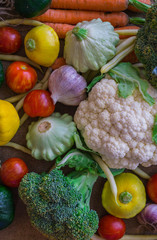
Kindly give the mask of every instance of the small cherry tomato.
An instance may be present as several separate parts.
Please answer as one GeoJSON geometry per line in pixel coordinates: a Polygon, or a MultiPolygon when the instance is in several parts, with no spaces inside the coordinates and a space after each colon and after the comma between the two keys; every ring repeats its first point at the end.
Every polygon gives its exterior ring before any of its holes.
{"type": "Polygon", "coordinates": [[[0,53],[9,54],[15,53],[16,52],[20,49],[22,41],[22,39],[20,33],[16,30],[14,28],[5,26],[6,27],[0,27],[0,53]]]}
{"type": "Polygon", "coordinates": [[[21,180],[26,173],[28,173],[28,169],[27,166],[23,160],[19,158],[10,158],[3,162],[0,171],[0,177],[2,181],[4,184],[5,185],[9,187],[18,187],[21,180]]]}
{"type": "Polygon", "coordinates": [[[115,217],[111,215],[107,215],[103,217],[102,217],[99,222],[98,232],[101,237],[106,239],[107,240],[117,240],[121,238],[122,238],[125,233],[126,227],[125,223],[122,219],[115,217]]]}
{"type": "Polygon", "coordinates": [[[157,174],[154,174],[148,181],[146,187],[147,193],[150,199],[155,203],[157,203],[157,174]]]}
{"type": "Polygon", "coordinates": [[[36,83],[37,81],[37,74],[34,68],[33,68],[28,64],[24,62],[16,61],[9,65],[9,66],[6,71],[6,80],[8,87],[16,93],[24,93],[32,89],[36,83]]]}
{"type": "Polygon", "coordinates": [[[51,100],[50,94],[48,91],[44,90],[32,90],[34,91],[29,92],[25,98],[23,105],[23,110],[24,108],[25,113],[31,117],[45,117],[49,116],[54,112],[55,106],[52,99],[51,100]]]}

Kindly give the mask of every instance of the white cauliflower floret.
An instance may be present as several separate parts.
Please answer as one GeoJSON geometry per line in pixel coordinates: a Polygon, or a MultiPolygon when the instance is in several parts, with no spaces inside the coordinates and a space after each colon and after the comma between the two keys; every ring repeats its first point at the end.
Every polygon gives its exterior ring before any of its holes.
{"type": "MultiPolygon", "coordinates": [[[[94,86],[89,94],[88,99],[81,102],[74,116],[74,120],[78,128],[81,132],[88,147],[100,154],[103,160],[107,163],[110,168],[120,168],[135,169],[140,164],[147,167],[153,164],[157,164],[157,147],[152,140],[152,130],[154,122],[154,118],[157,111],[157,102],[152,107],[144,100],[140,92],[136,89],[133,95],[126,98],[126,99],[118,97],[117,90],[117,83],[111,79],[103,79],[94,86]]],[[[156,98],[157,93],[153,89],[149,89],[149,94],[156,98]]]]}

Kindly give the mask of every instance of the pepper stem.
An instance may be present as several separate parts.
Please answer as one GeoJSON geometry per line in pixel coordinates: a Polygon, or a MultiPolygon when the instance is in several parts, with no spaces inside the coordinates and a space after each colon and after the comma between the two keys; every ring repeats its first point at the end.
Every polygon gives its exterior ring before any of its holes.
{"type": "Polygon", "coordinates": [[[77,38],[77,39],[81,41],[87,37],[88,30],[83,28],[75,27],[72,31],[72,32],[77,38]]]}
{"type": "Polygon", "coordinates": [[[26,48],[30,51],[34,51],[36,47],[36,44],[34,39],[28,39],[26,43],[26,48]]]}
{"type": "Polygon", "coordinates": [[[124,192],[122,192],[119,196],[119,198],[120,202],[125,204],[129,203],[132,199],[132,194],[126,191],[124,192]]]}

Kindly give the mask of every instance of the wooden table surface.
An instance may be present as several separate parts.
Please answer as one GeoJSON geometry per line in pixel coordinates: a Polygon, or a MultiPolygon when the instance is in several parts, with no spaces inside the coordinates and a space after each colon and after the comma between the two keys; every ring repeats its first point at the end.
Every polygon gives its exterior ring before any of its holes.
{"type": "MultiPolygon", "coordinates": [[[[45,240],[48,238],[43,237],[40,233],[31,226],[29,219],[27,215],[26,208],[25,206],[18,196],[18,192],[17,189],[11,189],[13,193],[15,206],[15,216],[14,220],[11,225],[10,225],[5,229],[0,231],[0,240],[45,240]]],[[[17,150],[7,147],[0,147],[0,159],[2,163],[7,159],[11,157],[18,157],[23,159],[26,163],[28,167],[30,172],[33,171],[40,173],[44,171],[48,171],[53,164],[52,162],[47,162],[43,160],[41,161],[35,159],[29,155],[17,150]]],[[[93,190],[91,201],[91,208],[96,210],[100,218],[101,217],[106,214],[106,213],[101,204],[101,193],[105,180],[101,178],[98,178],[93,190]]],[[[12,140],[13,141],[22,145],[26,147],[26,141],[25,137],[28,129],[28,126],[33,119],[29,118],[22,127],[20,127],[15,136],[12,140]]],[[[137,234],[139,233],[137,229],[138,224],[135,217],[129,220],[125,220],[126,224],[126,234],[137,234]]],[[[75,107],[70,107],[57,103],[55,111],[59,111],[61,113],[68,113],[73,115],[76,109],[75,107]]],[[[0,90],[0,99],[4,99],[11,96],[15,95],[4,83],[0,90]]],[[[22,34],[23,40],[25,35],[31,27],[19,25],[20,26],[14,27],[22,34]]],[[[157,166],[147,168],[143,169],[152,175],[157,172],[157,166]]],[[[15,54],[25,56],[23,44],[20,51],[15,54]]],[[[3,61],[2,62],[5,71],[11,62],[3,61]]],[[[61,47],[60,56],[62,56],[64,41],[61,41],[61,47]]],[[[37,70],[39,80],[44,76],[37,70]]],[[[20,117],[23,113],[23,110],[20,111],[20,117]]],[[[45,73],[46,69],[43,69],[45,73]]],[[[143,234],[147,234],[144,231],[143,234]]]]}

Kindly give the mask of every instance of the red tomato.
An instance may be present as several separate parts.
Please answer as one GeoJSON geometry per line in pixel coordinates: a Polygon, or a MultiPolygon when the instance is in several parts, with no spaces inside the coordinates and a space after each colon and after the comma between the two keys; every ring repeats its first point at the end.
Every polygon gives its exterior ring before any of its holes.
{"type": "Polygon", "coordinates": [[[20,49],[22,41],[22,39],[20,33],[16,30],[14,28],[5,26],[6,27],[0,27],[0,53],[9,54],[15,53],[16,52],[20,49]]]}
{"type": "Polygon", "coordinates": [[[34,90],[27,94],[27,95],[25,98],[23,106],[24,112],[31,117],[45,117],[49,116],[54,112],[55,106],[52,99],[51,100],[50,94],[48,91],[44,90],[34,90]]]}
{"type": "Polygon", "coordinates": [[[125,233],[126,227],[125,223],[122,219],[115,217],[111,215],[106,215],[100,219],[99,224],[98,232],[101,237],[106,239],[107,240],[117,240],[121,238],[122,238],[125,233]]]}
{"type": "Polygon", "coordinates": [[[147,193],[150,199],[155,203],[157,203],[157,174],[154,174],[148,181],[146,187],[147,193]]]}
{"type": "Polygon", "coordinates": [[[13,187],[18,187],[21,180],[26,173],[28,173],[28,169],[27,166],[23,160],[19,158],[10,158],[3,162],[0,171],[0,176],[2,181],[6,186],[13,187]]]}
{"type": "Polygon", "coordinates": [[[9,66],[6,71],[6,82],[10,89],[17,93],[24,93],[28,91],[33,88],[37,81],[37,74],[34,68],[33,68],[28,64],[24,62],[18,61],[16,61],[9,65],[9,66]]]}

